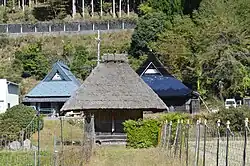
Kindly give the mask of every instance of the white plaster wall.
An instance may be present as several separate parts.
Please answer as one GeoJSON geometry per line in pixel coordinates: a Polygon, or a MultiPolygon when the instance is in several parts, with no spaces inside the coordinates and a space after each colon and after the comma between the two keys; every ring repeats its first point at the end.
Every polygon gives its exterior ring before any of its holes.
{"type": "Polygon", "coordinates": [[[19,96],[17,95],[11,94],[7,94],[7,103],[6,101],[7,104],[10,103],[10,107],[12,107],[19,104],[19,96]]]}
{"type": "Polygon", "coordinates": [[[7,99],[7,80],[5,79],[0,79],[0,113],[4,113],[6,111],[7,107],[7,101],[6,103],[7,99]]]}

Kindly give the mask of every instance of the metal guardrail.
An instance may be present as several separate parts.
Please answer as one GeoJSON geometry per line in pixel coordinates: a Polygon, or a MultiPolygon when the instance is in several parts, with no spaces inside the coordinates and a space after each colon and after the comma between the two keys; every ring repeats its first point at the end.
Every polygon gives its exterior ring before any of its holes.
{"type": "Polygon", "coordinates": [[[0,34],[10,34],[31,33],[37,33],[64,32],[76,32],[87,31],[102,30],[106,30],[127,29],[134,29],[136,25],[137,24],[133,21],[129,21],[125,20],[127,21],[113,21],[93,22],[86,22],[88,21],[82,22],[76,22],[56,23],[43,23],[29,24],[31,23],[23,24],[0,24],[0,34]]]}

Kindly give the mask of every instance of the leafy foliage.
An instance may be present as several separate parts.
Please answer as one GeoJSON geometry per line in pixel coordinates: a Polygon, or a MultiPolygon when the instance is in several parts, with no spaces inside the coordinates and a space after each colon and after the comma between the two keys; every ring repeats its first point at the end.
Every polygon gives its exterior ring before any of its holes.
{"type": "Polygon", "coordinates": [[[164,30],[165,24],[166,15],[162,13],[150,13],[140,18],[134,33],[132,37],[131,46],[129,52],[130,54],[135,56],[137,57],[142,55],[150,49],[148,46],[149,42],[156,41],[157,39],[157,34],[164,30]]]}
{"type": "MultiPolygon", "coordinates": [[[[202,0],[200,4],[197,0],[193,6],[199,6],[198,10],[191,13],[185,11],[184,14],[176,12],[171,14],[161,21],[165,26],[159,30],[151,32],[149,23],[152,19],[149,17],[141,17],[132,37],[131,50],[137,50],[129,52],[135,57],[138,57],[138,53],[145,52],[145,48],[151,48],[154,53],[158,55],[160,59],[168,68],[172,74],[176,76],[184,82],[191,84],[193,89],[198,91],[204,97],[208,97],[220,94],[224,97],[234,97],[238,95],[242,97],[247,95],[250,88],[249,79],[250,81],[250,61],[249,32],[248,28],[250,13],[248,9],[242,10],[241,7],[249,5],[249,2],[242,0],[231,0],[225,1],[219,0],[202,0]],[[148,37],[145,33],[154,35],[154,37],[148,37]],[[223,83],[222,87],[219,86],[219,82],[223,83]],[[138,36],[142,36],[140,39],[138,36]]],[[[167,1],[154,1],[152,6],[168,2],[167,1]]],[[[155,10],[148,10],[146,15],[155,14],[155,10]]],[[[157,9],[164,13],[166,11],[158,6],[157,9]]]]}
{"type": "Polygon", "coordinates": [[[17,51],[15,54],[15,60],[13,64],[13,66],[17,66],[21,64],[22,67],[24,72],[29,74],[30,75],[34,75],[39,79],[43,78],[47,73],[48,69],[48,60],[43,53],[41,43],[35,43],[30,45],[23,50],[21,51],[17,51]]]}
{"type": "MultiPolygon", "coordinates": [[[[17,138],[21,135],[20,134],[19,132],[25,128],[32,120],[34,117],[34,122],[35,122],[33,126],[34,127],[34,131],[32,132],[36,132],[38,128],[37,124],[38,118],[34,116],[36,116],[36,112],[33,108],[22,105],[18,105],[9,109],[4,113],[0,116],[0,135],[10,135],[12,139],[17,138]]],[[[40,122],[40,129],[44,128],[43,127],[43,121],[41,117],[40,122]]]]}
{"type": "Polygon", "coordinates": [[[160,124],[157,120],[153,120],[149,119],[150,120],[141,120],[137,121],[129,120],[125,122],[124,123],[124,127],[125,131],[127,134],[127,146],[135,148],[145,148],[152,147],[157,145],[158,135],[160,124]]]}
{"type": "Polygon", "coordinates": [[[132,120],[125,121],[124,124],[124,129],[127,134],[127,146],[135,148],[146,148],[150,147],[157,146],[158,142],[159,131],[161,130],[161,126],[166,120],[171,121],[173,122],[172,129],[172,138],[174,138],[175,130],[176,132],[177,122],[179,120],[183,120],[185,121],[190,118],[189,115],[180,113],[169,113],[157,119],[145,119],[136,121],[132,120]]]}
{"type": "Polygon", "coordinates": [[[96,64],[95,59],[96,61],[96,57],[95,56],[91,56],[87,50],[86,47],[82,46],[76,46],[75,49],[72,62],[70,65],[71,70],[75,76],[82,79],[82,80],[86,80],[85,79],[94,67],[96,64]]]}
{"type": "MultiPolygon", "coordinates": [[[[243,132],[244,130],[245,122],[245,118],[249,118],[250,116],[250,109],[246,107],[239,107],[241,108],[237,108],[223,109],[215,113],[211,114],[206,117],[209,121],[209,123],[214,124],[212,125],[216,126],[216,122],[220,119],[222,128],[226,129],[226,122],[229,121],[230,121],[230,127],[231,131],[236,132],[243,132]]],[[[222,130],[221,133],[225,133],[225,130],[222,130]]]]}

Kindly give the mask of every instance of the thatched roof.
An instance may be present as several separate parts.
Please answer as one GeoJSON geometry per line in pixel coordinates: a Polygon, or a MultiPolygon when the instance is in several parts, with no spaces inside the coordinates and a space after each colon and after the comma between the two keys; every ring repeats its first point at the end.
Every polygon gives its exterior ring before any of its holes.
{"type": "Polygon", "coordinates": [[[114,55],[106,55],[102,57],[103,62],[99,64],[86,79],[80,87],[69,99],[64,105],[60,111],[81,110],[97,110],[101,109],[106,110],[110,109],[114,110],[121,109],[127,110],[131,109],[146,110],[166,110],[167,107],[164,103],[158,96],[138,75],[129,65],[126,55],[114,55]]]}

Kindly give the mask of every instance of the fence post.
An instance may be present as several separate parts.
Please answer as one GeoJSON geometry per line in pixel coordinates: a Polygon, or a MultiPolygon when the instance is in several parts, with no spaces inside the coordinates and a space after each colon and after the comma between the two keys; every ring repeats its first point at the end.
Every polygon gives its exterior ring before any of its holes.
{"type": "Polygon", "coordinates": [[[108,20],[107,26],[107,30],[111,29],[110,28],[109,22],[108,20]]]}
{"type": "Polygon", "coordinates": [[[80,32],[81,28],[80,30],[81,27],[79,22],[78,25],[78,32],[80,32]]]}
{"type": "Polygon", "coordinates": [[[55,135],[54,138],[54,166],[57,166],[57,152],[56,147],[57,139],[55,135]]]}
{"type": "Polygon", "coordinates": [[[37,24],[33,25],[35,26],[34,28],[35,30],[35,34],[37,31],[37,24]]]}
{"type": "Polygon", "coordinates": [[[49,24],[49,32],[51,32],[51,24],[49,24]]]}
{"type": "Polygon", "coordinates": [[[162,146],[164,149],[166,145],[166,143],[167,131],[168,121],[166,120],[164,124],[163,133],[162,146]]]}
{"type": "Polygon", "coordinates": [[[63,159],[64,161],[64,157],[63,154],[64,156],[63,151],[64,144],[63,139],[63,121],[61,120],[63,120],[61,116],[60,119],[60,124],[61,132],[60,130],[61,134],[61,152],[62,158],[61,156],[62,160],[60,163],[62,165],[64,165],[63,159]]]}
{"type": "Polygon", "coordinates": [[[219,132],[220,128],[219,130],[220,126],[220,121],[221,123],[220,118],[217,122],[217,148],[216,161],[216,166],[219,166],[219,154],[220,146],[219,148],[220,144],[219,146],[220,142],[220,130],[219,132]]]}
{"type": "Polygon", "coordinates": [[[182,128],[183,120],[181,120],[180,123],[180,130],[179,128],[180,132],[180,144],[179,157],[181,161],[182,155],[182,147],[183,141],[182,143],[183,137],[183,133],[182,128]]]}
{"type": "Polygon", "coordinates": [[[9,31],[9,27],[7,23],[6,25],[6,33],[10,32],[9,31]]]}
{"type": "Polygon", "coordinates": [[[205,118],[204,123],[204,138],[203,151],[203,166],[207,165],[206,164],[206,154],[205,156],[206,152],[206,139],[207,125],[207,121],[205,118]]]}
{"type": "Polygon", "coordinates": [[[37,157],[36,150],[34,150],[34,166],[38,165],[37,164],[37,157]]]}
{"type": "Polygon", "coordinates": [[[245,121],[245,127],[244,140],[244,144],[243,159],[243,166],[246,166],[246,154],[247,140],[247,136],[248,132],[247,134],[248,128],[248,121],[249,123],[248,118],[246,118],[245,121]]]}
{"type": "Polygon", "coordinates": [[[227,121],[226,126],[227,124],[226,135],[226,166],[228,166],[228,152],[229,148],[228,150],[229,146],[229,139],[230,129],[229,124],[230,126],[230,121],[227,121]]]}
{"type": "Polygon", "coordinates": [[[64,22],[63,25],[64,33],[66,30],[66,26],[64,22]]]}
{"type": "Polygon", "coordinates": [[[95,29],[95,25],[96,24],[92,23],[92,28],[93,32],[95,29]]]}
{"type": "Polygon", "coordinates": [[[174,145],[175,145],[174,152],[174,156],[176,156],[177,152],[178,145],[179,135],[179,133],[180,121],[178,118],[177,124],[176,133],[174,145]]]}
{"type": "Polygon", "coordinates": [[[124,29],[125,28],[124,21],[123,19],[122,24],[122,29],[124,29]]]}
{"type": "Polygon", "coordinates": [[[20,26],[20,33],[23,33],[23,28],[21,23],[20,26]]]}
{"type": "Polygon", "coordinates": [[[199,148],[200,142],[200,120],[197,120],[196,129],[197,127],[196,134],[196,139],[195,154],[195,166],[198,166],[199,160],[199,150],[200,146],[199,148]]]}
{"type": "Polygon", "coordinates": [[[188,144],[189,140],[189,131],[190,125],[189,124],[189,120],[187,120],[186,131],[186,166],[190,165],[189,164],[188,161],[189,163],[189,151],[188,153],[189,149],[189,142],[188,144]]]}
{"type": "Polygon", "coordinates": [[[171,134],[172,130],[172,121],[170,121],[169,125],[168,138],[167,146],[167,150],[170,150],[171,152],[170,142],[171,144],[171,136],[172,132],[171,134]]]}

